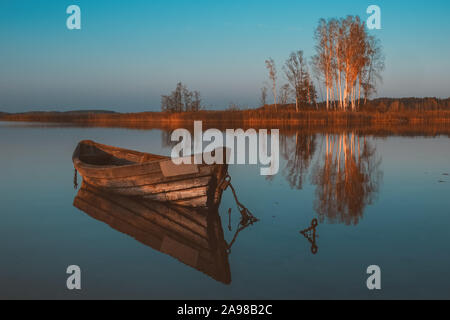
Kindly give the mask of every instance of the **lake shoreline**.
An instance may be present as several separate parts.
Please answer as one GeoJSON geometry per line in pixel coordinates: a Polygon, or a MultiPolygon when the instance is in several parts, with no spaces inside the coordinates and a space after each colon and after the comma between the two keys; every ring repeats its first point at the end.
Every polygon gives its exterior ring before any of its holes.
{"type": "Polygon", "coordinates": [[[181,113],[167,114],[159,112],[149,113],[95,113],[69,114],[48,112],[35,114],[12,114],[0,116],[0,121],[23,123],[44,127],[87,127],[120,128],[135,130],[150,130],[157,129],[168,131],[183,128],[193,131],[194,121],[202,121],[203,129],[217,128],[221,130],[230,129],[279,129],[282,134],[296,134],[300,132],[331,134],[346,132],[350,132],[361,135],[384,136],[394,135],[399,136],[435,136],[442,135],[450,137],[450,111],[396,112],[345,112],[301,111],[297,113],[288,115],[280,112],[277,117],[268,118],[273,113],[262,112],[258,110],[250,110],[246,111],[202,111],[194,113],[181,113]]]}
{"type": "Polygon", "coordinates": [[[38,122],[87,125],[127,126],[133,125],[140,126],[149,126],[173,128],[181,126],[190,125],[195,121],[202,121],[210,127],[226,125],[249,127],[277,127],[306,125],[332,127],[337,126],[382,125],[412,125],[410,126],[429,124],[450,125],[450,110],[404,111],[399,112],[391,111],[386,112],[370,111],[339,111],[305,110],[298,111],[277,109],[272,108],[231,111],[205,111],[176,113],[154,112],[124,113],[92,112],[38,112],[7,114],[0,115],[0,121],[31,122],[38,122]]]}

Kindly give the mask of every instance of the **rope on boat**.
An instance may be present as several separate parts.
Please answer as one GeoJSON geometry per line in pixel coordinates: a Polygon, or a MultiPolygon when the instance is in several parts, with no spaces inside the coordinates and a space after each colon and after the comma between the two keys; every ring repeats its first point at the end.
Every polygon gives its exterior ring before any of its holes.
{"type": "Polygon", "coordinates": [[[74,185],[74,189],[77,190],[78,188],[78,180],[77,169],[75,169],[74,174],[74,179],[73,181],[74,185]]]}

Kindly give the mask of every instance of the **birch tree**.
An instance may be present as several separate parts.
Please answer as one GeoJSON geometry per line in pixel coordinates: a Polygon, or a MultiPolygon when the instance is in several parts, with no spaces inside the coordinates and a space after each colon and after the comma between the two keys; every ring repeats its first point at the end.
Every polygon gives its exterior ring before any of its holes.
{"type": "Polygon", "coordinates": [[[284,105],[288,104],[289,101],[291,96],[291,89],[289,84],[284,84],[280,89],[279,99],[281,104],[284,105]]]}
{"type": "Polygon", "coordinates": [[[313,58],[314,69],[319,79],[322,79],[326,89],[326,108],[338,108],[342,110],[350,109],[354,111],[360,106],[361,93],[366,98],[375,91],[377,80],[381,80],[381,72],[384,68],[384,59],[379,41],[374,36],[370,36],[367,32],[365,24],[359,17],[350,16],[340,19],[320,20],[315,32],[316,47],[316,54],[313,58]]]}
{"type": "Polygon", "coordinates": [[[276,66],[274,60],[271,58],[269,58],[269,59],[265,61],[266,65],[267,70],[268,68],[269,74],[269,78],[272,82],[272,93],[273,93],[275,109],[277,109],[277,86],[276,88],[277,73],[276,66]]]}
{"type": "Polygon", "coordinates": [[[302,76],[303,78],[303,71],[305,64],[302,51],[298,51],[292,53],[286,62],[283,68],[285,75],[295,94],[296,105],[296,109],[297,113],[299,109],[300,96],[301,86],[303,81],[302,76]]]}
{"type": "Polygon", "coordinates": [[[263,106],[267,105],[267,87],[263,86],[265,87],[261,88],[261,93],[260,102],[261,106],[263,106]]]}
{"type": "Polygon", "coordinates": [[[288,59],[283,67],[284,72],[287,79],[291,87],[294,92],[296,101],[296,111],[298,112],[300,104],[305,103],[311,103],[315,102],[316,96],[316,92],[313,81],[312,81],[310,76],[307,62],[303,55],[303,51],[292,52],[288,59]]]}
{"type": "Polygon", "coordinates": [[[201,95],[199,91],[194,91],[192,94],[193,97],[191,110],[194,112],[196,112],[200,111],[201,107],[201,95]]]}

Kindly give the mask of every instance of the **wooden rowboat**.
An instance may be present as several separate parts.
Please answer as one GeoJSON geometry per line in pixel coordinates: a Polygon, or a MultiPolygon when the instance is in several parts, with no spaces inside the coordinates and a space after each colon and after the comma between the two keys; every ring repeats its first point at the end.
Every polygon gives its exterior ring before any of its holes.
{"type": "Polygon", "coordinates": [[[178,205],[190,207],[214,207],[219,203],[222,194],[219,185],[227,174],[227,164],[202,165],[188,164],[175,165],[169,157],[140,152],[109,146],[86,140],[79,143],[74,152],[73,157],[74,166],[83,178],[83,182],[102,189],[108,192],[128,196],[136,196],[151,200],[165,202],[171,202],[178,205]]]}
{"type": "Polygon", "coordinates": [[[168,203],[157,202],[135,197],[129,197],[108,193],[102,190],[83,183],[74,201],[74,206],[95,219],[107,224],[117,231],[127,234],[143,244],[163,253],[171,256],[184,264],[194,268],[214,279],[225,284],[231,284],[231,275],[228,257],[228,246],[225,240],[221,223],[217,208],[213,209],[196,209],[172,205],[168,203]]]}

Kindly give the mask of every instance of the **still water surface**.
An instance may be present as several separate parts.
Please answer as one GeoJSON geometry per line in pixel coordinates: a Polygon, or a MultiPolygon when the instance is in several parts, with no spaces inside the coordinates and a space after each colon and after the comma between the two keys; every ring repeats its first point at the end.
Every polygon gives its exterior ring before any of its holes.
{"type": "MultiPolygon", "coordinates": [[[[168,255],[143,244],[72,206],[77,193],[73,186],[72,152],[79,141],[85,139],[140,151],[170,155],[171,148],[167,143],[167,134],[159,130],[138,130],[99,128],[47,127],[22,124],[0,123],[1,212],[0,237],[0,298],[56,298],[243,299],[450,298],[450,140],[447,136],[427,137],[380,137],[345,134],[319,134],[291,133],[281,136],[281,161],[279,174],[269,179],[259,175],[259,166],[230,166],[229,171],[239,199],[260,221],[239,232],[228,257],[232,284],[226,285],[168,255]],[[70,265],[80,265],[82,272],[82,290],[74,293],[66,289],[66,268],[70,265]],[[382,291],[368,292],[366,285],[366,268],[374,264],[382,268],[382,291]],[[312,253],[311,244],[300,232],[308,228],[313,219],[317,219],[316,236],[317,254],[312,253]]],[[[231,243],[240,219],[230,190],[223,195],[219,211],[225,240],[231,243]],[[232,207],[230,232],[228,211],[232,207]]]]}

